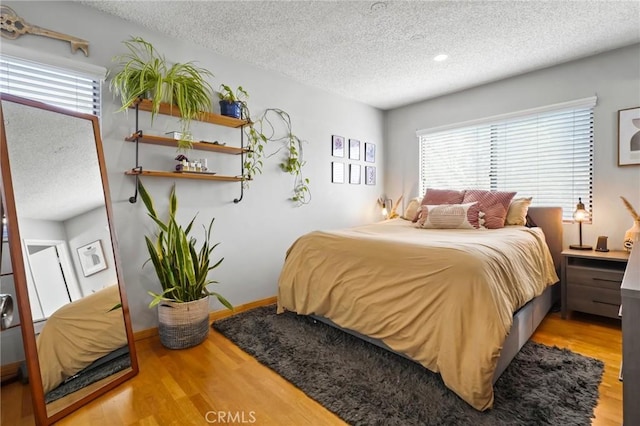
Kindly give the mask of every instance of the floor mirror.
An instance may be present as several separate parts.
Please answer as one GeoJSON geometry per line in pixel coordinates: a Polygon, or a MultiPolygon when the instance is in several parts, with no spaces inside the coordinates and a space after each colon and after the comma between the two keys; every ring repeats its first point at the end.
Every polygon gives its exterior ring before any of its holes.
{"type": "Polygon", "coordinates": [[[137,374],[138,368],[125,290],[120,269],[98,118],[10,95],[0,94],[1,135],[0,160],[2,183],[3,218],[2,283],[0,294],[4,304],[12,303],[3,316],[1,341],[3,372],[7,362],[18,368],[20,380],[29,384],[35,421],[38,425],[51,424],[137,374]]]}

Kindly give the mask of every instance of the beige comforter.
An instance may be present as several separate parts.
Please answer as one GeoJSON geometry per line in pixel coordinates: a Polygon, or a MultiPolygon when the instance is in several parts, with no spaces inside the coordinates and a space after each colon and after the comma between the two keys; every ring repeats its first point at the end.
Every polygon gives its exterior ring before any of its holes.
{"type": "Polygon", "coordinates": [[[279,281],[278,312],[286,310],[304,314],[316,314],[330,319],[338,325],[381,340],[394,350],[407,355],[432,371],[440,373],[446,385],[476,409],[484,410],[493,406],[492,379],[504,340],[512,323],[513,313],[528,301],[542,293],[546,287],[558,281],[551,256],[541,228],[511,227],[494,230],[433,230],[417,229],[409,222],[398,219],[375,224],[331,232],[313,232],[299,238],[289,249],[279,281]]]}
{"type": "Polygon", "coordinates": [[[45,394],[56,387],[68,377],[73,376],[99,358],[127,344],[127,339],[122,310],[121,308],[110,310],[120,302],[119,289],[117,285],[112,285],[90,295],[61,307],[48,318],[46,324],[37,338],[37,347],[40,370],[45,394]]]}

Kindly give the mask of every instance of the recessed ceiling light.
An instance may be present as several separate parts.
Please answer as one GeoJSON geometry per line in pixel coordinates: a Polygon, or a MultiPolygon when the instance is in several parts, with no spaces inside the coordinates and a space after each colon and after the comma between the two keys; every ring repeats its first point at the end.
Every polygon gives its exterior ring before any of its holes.
{"type": "Polygon", "coordinates": [[[444,54],[439,54],[432,59],[435,61],[440,62],[446,60],[448,57],[448,55],[444,54]]]}

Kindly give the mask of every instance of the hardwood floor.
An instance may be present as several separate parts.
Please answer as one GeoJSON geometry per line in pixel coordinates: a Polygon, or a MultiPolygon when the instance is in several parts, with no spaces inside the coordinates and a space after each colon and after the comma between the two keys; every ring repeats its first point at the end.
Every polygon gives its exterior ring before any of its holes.
{"type": "MultiPolygon", "coordinates": [[[[187,350],[174,351],[163,348],[157,337],[150,337],[137,342],[140,371],[139,375],[62,420],[59,425],[179,425],[236,424],[277,425],[345,425],[341,420],[276,374],[256,361],[214,330],[203,344],[187,350]]],[[[568,348],[576,352],[601,359],[606,364],[593,426],[622,425],[622,386],[617,377],[621,359],[621,334],[619,321],[584,315],[575,314],[568,320],[561,320],[558,314],[554,313],[547,316],[533,337],[537,342],[568,348]]],[[[2,387],[1,392],[2,404],[1,425],[33,425],[28,387],[16,382],[2,387]]]]}

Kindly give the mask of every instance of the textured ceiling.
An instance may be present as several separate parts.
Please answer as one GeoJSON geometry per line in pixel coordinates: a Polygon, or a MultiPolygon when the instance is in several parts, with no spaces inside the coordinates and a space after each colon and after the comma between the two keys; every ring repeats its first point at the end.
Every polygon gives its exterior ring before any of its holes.
{"type": "Polygon", "coordinates": [[[18,104],[3,101],[2,104],[17,213],[22,218],[58,221],[63,221],[105,204],[92,126],[90,121],[18,104]]]}
{"type": "Polygon", "coordinates": [[[640,1],[632,1],[274,1],[81,1],[87,5],[159,32],[204,46],[224,56],[230,57],[282,74],[300,82],[348,97],[382,109],[388,109],[631,44],[640,42],[640,1]],[[445,62],[435,62],[432,58],[441,52],[450,56],[445,62]]]}

